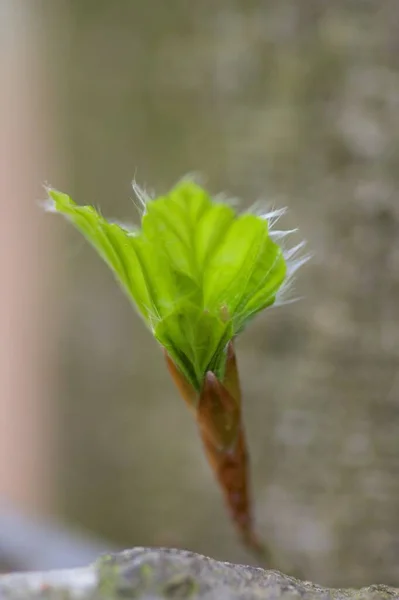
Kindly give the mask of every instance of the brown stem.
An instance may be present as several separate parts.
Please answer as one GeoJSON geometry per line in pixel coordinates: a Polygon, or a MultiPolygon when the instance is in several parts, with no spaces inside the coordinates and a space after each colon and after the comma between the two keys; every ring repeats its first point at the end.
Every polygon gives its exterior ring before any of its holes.
{"type": "Polygon", "coordinates": [[[190,409],[191,410],[195,410],[198,400],[198,394],[190,382],[186,380],[186,379],[170,357],[165,350],[164,353],[168,370],[180,394],[190,409]]]}
{"type": "Polygon", "coordinates": [[[265,556],[265,550],[254,532],[252,505],[249,488],[249,462],[240,409],[224,387],[216,378],[208,373],[205,382],[200,398],[197,414],[197,420],[202,441],[209,463],[221,488],[232,519],[238,530],[245,545],[258,555],[265,556]],[[224,418],[224,430],[220,412],[225,407],[224,418]],[[233,405],[235,410],[230,410],[233,405]]]}
{"type": "Polygon", "coordinates": [[[241,397],[236,359],[233,344],[230,342],[227,352],[226,369],[222,384],[210,370],[205,376],[200,395],[186,379],[165,351],[165,356],[169,372],[181,395],[195,415],[208,461],[223,492],[228,509],[245,545],[259,556],[265,558],[266,552],[256,535],[253,527],[252,504],[249,491],[249,463],[245,436],[242,423],[241,404],[241,397]]]}

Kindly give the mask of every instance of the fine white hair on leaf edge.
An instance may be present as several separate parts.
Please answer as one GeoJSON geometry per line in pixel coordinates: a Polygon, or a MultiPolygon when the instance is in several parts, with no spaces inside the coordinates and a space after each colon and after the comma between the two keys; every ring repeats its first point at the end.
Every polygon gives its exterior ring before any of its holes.
{"type": "MultiPolygon", "coordinates": [[[[311,253],[307,253],[307,254],[300,256],[296,258],[293,258],[294,254],[291,255],[290,258],[286,259],[287,269],[287,279],[291,278],[299,269],[301,267],[305,264],[311,259],[312,255],[311,253]]],[[[291,250],[299,251],[300,250],[296,247],[291,250]]],[[[303,247],[304,243],[302,246],[303,247]]]]}
{"type": "Polygon", "coordinates": [[[278,307],[297,302],[301,298],[296,296],[293,297],[292,294],[295,290],[294,285],[296,280],[292,276],[288,276],[286,280],[280,288],[277,293],[275,297],[275,301],[271,308],[278,307]]]}
{"type": "MultiPolygon", "coordinates": [[[[295,275],[299,268],[309,261],[313,256],[309,253],[294,260],[290,259],[286,261],[287,269],[287,274],[286,279],[276,294],[275,301],[272,307],[277,307],[294,303],[304,298],[300,296],[291,297],[295,289],[295,282],[296,280],[295,275]]],[[[296,247],[292,249],[297,251],[300,249],[296,247]]],[[[297,246],[304,247],[304,243],[297,246]]]]}
{"type": "Polygon", "coordinates": [[[132,184],[132,188],[136,198],[140,204],[138,205],[133,198],[134,203],[139,212],[143,214],[145,212],[147,203],[151,198],[150,194],[142,187],[138,185],[135,179],[133,179],[132,184]]]}
{"type": "Polygon", "coordinates": [[[57,213],[57,211],[54,200],[50,198],[49,198],[45,200],[39,200],[37,201],[40,207],[44,209],[46,211],[44,212],[53,213],[57,213]]]}
{"type": "Polygon", "coordinates": [[[288,209],[287,207],[275,208],[275,205],[270,203],[266,203],[262,200],[258,200],[250,206],[247,212],[255,215],[268,222],[269,228],[272,229],[281,217],[287,213],[288,209]]]}
{"type": "Polygon", "coordinates": [[[289,261],[297,255],[300,250],[306,245],[306,241],[304,240],[289,249],[283,249],[283,255],[285,259],[287,262],[289,261]]]}
{"type": "Polygon", "coordinates": [[[259,214],[260,218],[267,221],[270,229],[272,229],[279,220],[280,218],[286,214],[288,209],[284,207],[280,209],[273,209],[265,213],[263,213],[259,214]]]}
{"type": "Polygon", "coordinates": [[[203,187],[205,187],[206,183],[207,183],[207,179],[204,175],[204,174],[198,171],[193,171],[187,173],[181,177],[178,181],[178,183],[187,182],[191,182],[203,187]]]}
{"type": "Polygon", "coordinates": [[[287,230],[273,230],[273,228],[283,215],[287,213],[288,207],[276,208],[275,204],[266,204],[262,200],[258,200],[250,208],[248,212],[255,215],[268,222],[269,232],[269,237],[280,246],[286,265],[286,279],[277,292],[272,308],[293,303],[301,299],[298,297],[290,297],[294,289],[295,275],[299,268],[309,261],[313,255],[309,253],[302,256],[297,256],[307,244],[306,240],[302,241],[291,248],[286,247],[286,240],[290,235],[298,232],[298,228],[287,230]]]}
{"type": "Polygon", "coordinates": [[[44,209],[46,212],[54,214],[58,212],[56,208],[55,202],[53,198],[51,197],[50,192],[54,191],[54,192],[58,191],[55,188],[46,182],[42,185],[44,189],[47,194],[47,198],[43,200],[39,200],[37,201],[40,207],[44,209]]]}
{"type": "Polygon", "coordinates": [[[135,235],[138,231],[138,227],[132,223],[121,221],[117,219],[110,219],[107,221],[111,224],[112,224],[116,225],[130,235],[135,235]]]}
{"type": "Polygon", "coordinates": [[[226,193],[221,192],[213,196],[213,200],[218,203],[227,205],[234,209],[238,209],[239,208],[241,204],[241,200],[239,198],[235,197],[231,197],[226,194],[226,193]]]}
{"type": "Polygon", "coordinates": [[[269,233],[269,237],[273,240],[280,240],[294,233],[298,232],[298,228],[294,228],[296,229],[286,230],[278,230],[270,231],[269,233]]]}

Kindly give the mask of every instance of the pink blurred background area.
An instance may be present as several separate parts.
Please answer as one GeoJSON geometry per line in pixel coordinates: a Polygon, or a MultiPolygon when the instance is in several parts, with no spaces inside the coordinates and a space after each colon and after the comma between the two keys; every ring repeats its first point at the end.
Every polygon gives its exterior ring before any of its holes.
{"type": "Polygon", "coordinates": [[[314,256],[296,282],[297,303],[268,311],[242,335],[237,346],[244,396],[258,528],[273,549],[279,568],[331,586],[351,586],[382,582],[399,586],[399,481],[399,168],[399,60],[397,36],[399,5],[396,0],[362,2],[301,0],[188,3],[182,0],[121,2],[66,0],[2,0],[0,7],[0,288],[0,561],[2,570],[59,567],[88,562],[103,550],[140,545],[173,545],[230,561],[253,562],[238,542],[205,459],[190,415],[172,387],[160,351],[95,253],[67,224],[42,210],[45,182],[70,193],[77,202],[98,206],[107,217],[137,222],[130,180],[162,193],[187,172],[203,173],[210,190],[241,198],[243,208],[260,198],[276,207],[289,206],[283,227],[298,227],[314,256]]]}
{"type": "Polygon", "coordinates": [[[45,220],[37,202],[44,197],[42,182],[50,175],[55,176],[59,167],[56,144],[56,96],[52,91],[46,54],[42,41],[41,23],[34,7],[18,1],[1,3],[1,67],[0,132],[0,191],[2,211],[0,242],[1,295],[0,394],[0,479],[1,493],[12,503],[29,510],[47,513],[53,509],[54,497],[54,468],[57,462],[55,441],[57,437],[55,430],[57,410],[54,401],[54,387],[57,365],[55,330],[57,321],[57,267],[54,262],[58,243],[54,230],[45,220]]]}

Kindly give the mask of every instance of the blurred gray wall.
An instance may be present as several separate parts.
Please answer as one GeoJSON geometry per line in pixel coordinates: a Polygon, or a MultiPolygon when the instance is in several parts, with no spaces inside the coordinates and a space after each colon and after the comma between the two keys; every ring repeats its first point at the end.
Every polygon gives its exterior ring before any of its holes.
{"type": "MultiPolygon", "coordinates": [[[[399,585],[399,168],[399,3],[395,0],[376,1],[261,0],[187,2],[182,0],[119,2],[69,0],[62,34],[67,38],[63,60],[66,153],[70,172],[67,188],[77,202],[95,204],[110,218],[136,219],[129,180],[136,176],[138,182],[163,193],[183,174],[197,170],[205,175],[212,192],[225,191],[242,198],[244,207],[260,197],[291,210],[283,225],[299,228],[315,258],[300,274],[295,288],[301,302],[266,312],[241,338],[238,345],[258,523],[262,535],[273,547],[281,570],[300,570],[307,578],[338,586],[383,582],[399,585]]],[[[63,372],[60,388],[64,463],[60,474],[64,492],[63,513],[69,518],[125,546],[171,544],[236,562],[251,560],[238,543],[205,460],[191,418],[169,381],[159,350],[94,252],[73,232],[68,230],[68,242],[58,259],[68,273],[65,288],[65,314],[59,340],[63,372]]],[[[53,222],[65,234],[64,225],[53,222]]],[[[57,35],[52,31],[55,52],[57,35]]]]}

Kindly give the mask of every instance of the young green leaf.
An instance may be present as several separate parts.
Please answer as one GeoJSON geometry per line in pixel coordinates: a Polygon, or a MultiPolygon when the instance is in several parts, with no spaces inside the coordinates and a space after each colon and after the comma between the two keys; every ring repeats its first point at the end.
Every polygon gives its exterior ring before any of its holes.
{"type": "Polygon", "coordinates": [[[242,330],[254,315],[274,303],[278,293],[287,279],[289,271],[283,250],[270,236],[268,218],[249,213],[240,215],[228,204],[216,201],[200,186],[190,181],[181,181],[165,196],[145,200],[140,229],[130,230],[107,220],[91,206],[79,206],[66,194],[49,189],[52,211],[62,214],[82,233],[108,265],[157,340],[167,351],[186,378],[197,390],[201,389],[206,373],[210,370],[222,379],[226,360],[226,349],[230,340],[242,330]]]}

